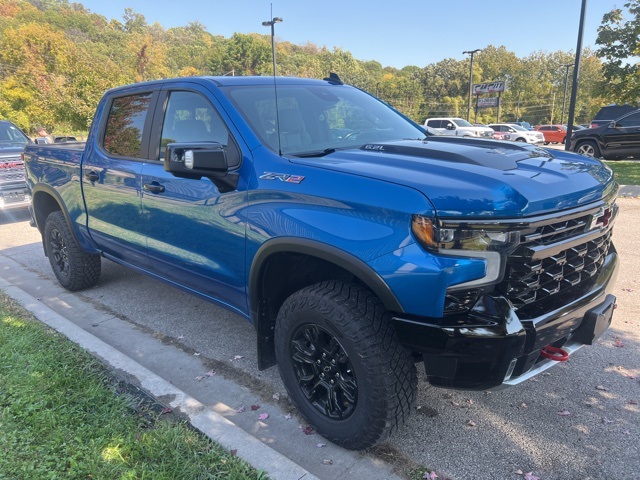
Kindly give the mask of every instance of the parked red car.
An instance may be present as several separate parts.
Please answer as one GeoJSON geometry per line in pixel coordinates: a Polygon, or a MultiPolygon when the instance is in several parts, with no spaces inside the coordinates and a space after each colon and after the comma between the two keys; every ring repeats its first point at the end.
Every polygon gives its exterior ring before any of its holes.
{"type": "Polygon", "coordinates": [[[540,131],[544,136],[545,142],[544,140],[545,145],[551,143],[560,143],[564,144],[566,137],[567,129],[565,125],[540,125],[535,127],[535,130],[540,131]]]}

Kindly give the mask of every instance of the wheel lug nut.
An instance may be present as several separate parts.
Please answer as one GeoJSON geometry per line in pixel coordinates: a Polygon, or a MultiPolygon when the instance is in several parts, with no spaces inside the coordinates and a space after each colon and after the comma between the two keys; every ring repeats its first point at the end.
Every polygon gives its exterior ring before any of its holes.
{"type": "Polygon", "coordinates": [[[332,359],[331,362],[331,364],[335,365],[336,364],[336,360],[334,359],[332,359]]]}
{"type": "Polygon", "coordinates": [[[324,372],[323,374],[322,372],[320,375],[321,378],[324,378],[325,376],[324,372]]]}
{"type": "Polygon", "coordinates": [[[321,360],[319,358],[317,361],[317,364],[321,364],[321,360]]]}
{"type": "Polygon", "coordinates": [[[324,358],[326,358],[326,353],[323,353],[322,356],[324,358]]]}
{"type": "Polygon", "coordinates": [[[330,383],[333,384],[334,384],[334,380],[331,380],[330,383]]]}

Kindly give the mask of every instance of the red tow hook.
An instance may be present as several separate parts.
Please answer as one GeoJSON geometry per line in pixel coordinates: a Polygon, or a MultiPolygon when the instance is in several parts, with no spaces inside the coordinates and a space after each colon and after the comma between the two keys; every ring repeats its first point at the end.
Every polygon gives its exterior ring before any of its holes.
{"type": "Polygon", "coordinates": [[[569,353],[564,350],[563,349],[551,346],[547,346],[542,348],[540,353],[544,357],[551,360],[556,361],[562,362],[567,361],[569,357],[569,353]]]}

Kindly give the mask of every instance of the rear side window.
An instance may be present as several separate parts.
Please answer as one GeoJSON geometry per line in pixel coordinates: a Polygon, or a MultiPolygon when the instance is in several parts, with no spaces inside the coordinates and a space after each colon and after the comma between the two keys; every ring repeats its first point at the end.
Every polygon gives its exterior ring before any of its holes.
{"type": "Polygon", "coordinates": [[[152,93],[139,94],[123,97],[119,97],[113,100],[109,113],[103,143],[103,147],[110,155],[137,158],[141,157],[141,149],[144,127],[152,97],[152,93]]]}
{"type": "Polygon", "coordinates": [[[427,125],[430,127],[435,128],[441,128],[442,121],[438,120],[429,120],[427,125]]]}

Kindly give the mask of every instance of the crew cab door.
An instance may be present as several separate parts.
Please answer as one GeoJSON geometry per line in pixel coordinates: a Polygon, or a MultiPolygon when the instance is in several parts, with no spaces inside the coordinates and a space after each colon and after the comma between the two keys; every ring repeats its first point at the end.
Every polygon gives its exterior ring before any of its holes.
{"type": "Polygon", "coordinates": [[[239,188],[223,188],[207,177],[196,179],[178,177],[164,170],[165,147],[170,144],[201,145],[209,142],[213,146],[222,145],[231,171],[240,169],[242,155],[239,145],[220,113],[220,109],[212,103],[211,97],[202,87],[185,83],[184,88],[174,88],[162,91],[158,104],[152,135],[152,147],[157,153],[156,160],[145,163],[142,173],[142,197],[143,221],[141,227],[146,237],[147,250],[153,269],[166,279],[200,293],[244,313],[247,312],[245,268],[245,222],[236,214],[246,203],[246,192],[241,179],[239,188]]]}
{"type": "Polygon", "coordinates": [[[105,106],[101,116],[101,123],[94,133],[97,137],[88,141],[82,165],[82,186],[87,215],[87,223],[90,235],[106,255],[146,270],[149,266],[146,250],[146,235],[141,229],[141,187],[140,176],[144,162],[148,153],[148,135],[159,91],[147,90],[141,91],[132,91],[113,97],[105,106]]]}

